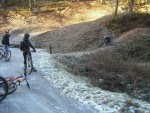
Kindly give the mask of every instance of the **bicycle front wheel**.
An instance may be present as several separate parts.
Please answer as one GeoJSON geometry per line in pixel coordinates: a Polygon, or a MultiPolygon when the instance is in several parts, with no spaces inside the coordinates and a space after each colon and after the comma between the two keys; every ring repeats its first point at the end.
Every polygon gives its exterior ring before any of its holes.
{"type": "Polygon", "coordinates": [[[3,77],[0,77],[0,102],[4,100],[6,97],[8,93],[8,85],[6,81],[3,77]]]}
{"type": "Polygon", "coordinates": [[[9,84],[8,85],[8,95],[11,94],[17,90],[17,84],[13,82],[9,84]]]}
{"type": "MultiPolygon", "coordinates": [[[[11,58],[11,51],[9,50],[7,58],[5,57],[6,61],[7,60],[11,58]]],[[[6,55],[4,51],[4,56],[6,55]]]]}
{"type": "Polygon", "coordinates": [[[4,50],[0,48],[0,59],[2,59],[4,55],[4,50]]]}
{"type": "Polygon", "coordinates": [[[27,74],[31,74],[31,73],[33,69],[33,64],[31,55],[27,55],[27,61],[26,72],[27,74]]]}

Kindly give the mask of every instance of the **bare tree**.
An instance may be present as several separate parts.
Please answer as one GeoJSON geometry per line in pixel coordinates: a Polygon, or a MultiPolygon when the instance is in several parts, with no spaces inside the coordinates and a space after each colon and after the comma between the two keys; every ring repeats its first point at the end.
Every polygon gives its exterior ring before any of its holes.
{"type": "Polygon", "coordinates": [[[33,1],[29,0],[29,8],[31,12],[33,10],[32,6],[32,2],[33,1]]]}
{"type": "Polygon", "coordinates": [[[4,11],[6,10],[5,6],[6,4],[6,0],[0,0],[0,3],[4,11]]]}
{"type": "Polygon", "coordinates": [[[106,0],[100,0],[100,1],[102,5],[105,1],[106,0]]]}
{"type": "Polygon", "coordinates": [[[128,0],[128,6],[129,12],[133,12],[135,0],[128,0]]]}
{"type": "Polygon", "coordinates": [[[34,0],[34,4],[36,5],[37,4],[37,0],[34,0]]]}
{"type": "Polygon", "coordinates": [[[118,12],[119,0],[116,0],[115,4],[115,8],[114,15],[116,17],[118,17],[118,12]]]}

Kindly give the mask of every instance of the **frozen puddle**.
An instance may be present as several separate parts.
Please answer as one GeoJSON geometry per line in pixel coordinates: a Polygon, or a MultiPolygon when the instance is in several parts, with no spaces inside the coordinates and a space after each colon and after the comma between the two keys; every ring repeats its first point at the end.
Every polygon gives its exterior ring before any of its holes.
{"type": "Polygon", "coordinates": [[[128,95],[121,93],[115,93],[107,91],[105,91],[101,89],[96,87],[92,87],[87,83],[85,78],[82,78],[78,76],[75,76],[69,73],[62,68],[56,65],[56,61],[52,59],[52,58],[49,54],[44,52],[43,54],[42,52],[42,58],[36,62],[35,63],[38,67],[40,71],[44,74],[44,77],[49,80],[51,84],[52,84],[56,87],[62,90],[62,92],[76,99],[85,104],[87,104],[94,107],[96,109],[100,111],[100,113],[122,113],[120,112],[127,113],[150,113],[150,105],[149,103],[134,99],[130,98],[128,95]]]}

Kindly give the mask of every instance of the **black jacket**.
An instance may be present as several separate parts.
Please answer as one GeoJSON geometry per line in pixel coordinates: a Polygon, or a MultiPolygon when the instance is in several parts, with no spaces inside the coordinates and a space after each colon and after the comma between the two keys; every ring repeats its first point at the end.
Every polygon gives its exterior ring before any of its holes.
{"type": "Polygon", "coordinates": [[[2,44],[4,45],[8,45],[9,47],[10,44],[9,39],[10,35],[6,33],[3,37],[2,40],[2,44]]]}
{"type": "Polygon", "coordinates": [[[30,46],[34,51],[35,49],[31,43],[30,43],[29,39],[25,37],[21,43],[20,46],[20,50],[23,51],[30,50],[30,46]]]}

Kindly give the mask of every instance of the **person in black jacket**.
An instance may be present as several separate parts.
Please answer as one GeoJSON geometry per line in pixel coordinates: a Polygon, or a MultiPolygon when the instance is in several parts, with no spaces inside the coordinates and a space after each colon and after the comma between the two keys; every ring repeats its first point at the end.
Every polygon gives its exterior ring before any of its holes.
{"type": "MultiPolygon", "coordinates": [[[[30,43],[29,38],[30,34],[26,33],[25,32],[23,40],[20,45],[20,50],[23,51],[24,63],[24,68],[26,68],[26,56],[29,51],[30,53],[30,46],[32,48],[35,53],[36,51],[32,44],[30,43]]],[[[36,72],[37,71],[33,66],[33,70],[31,71],[36,72]]],[[[31,53],[30,54],[31,56],[31,53]]]]}
{"type": "Polygon", "coordinates": [[[6,31],[4,36],[2,38],[2,44],[4,45],[5,55],[5,61],[9,61],[11,59],[8,59],[9,49],[10,44],[9,39],[10,36],[9,31],[6,31]]]}
{"type": "Polygon", "coordinates": [[[105,37],[104,35],[104,45],[107,46],[110,44],[110,38],[111,36],[110,35],[106,35],[105,37]]]}

